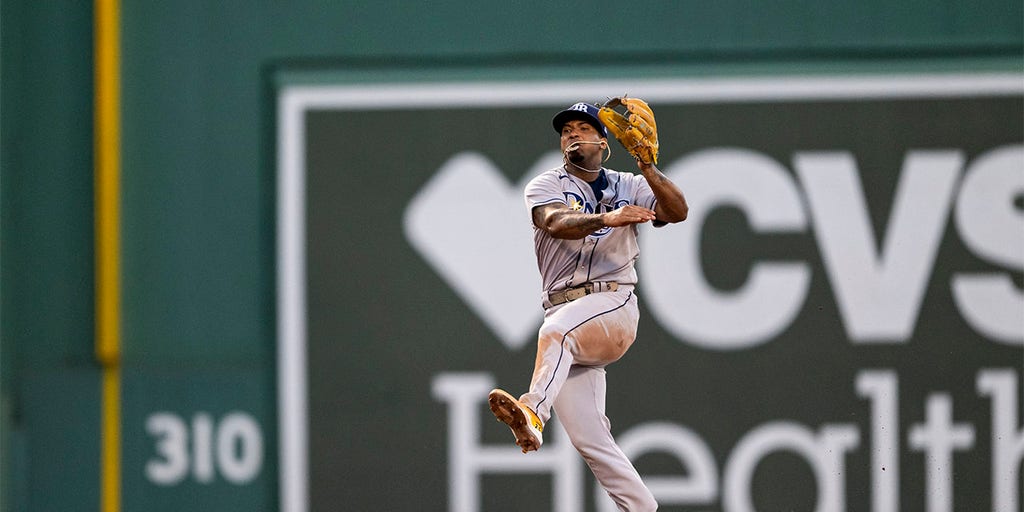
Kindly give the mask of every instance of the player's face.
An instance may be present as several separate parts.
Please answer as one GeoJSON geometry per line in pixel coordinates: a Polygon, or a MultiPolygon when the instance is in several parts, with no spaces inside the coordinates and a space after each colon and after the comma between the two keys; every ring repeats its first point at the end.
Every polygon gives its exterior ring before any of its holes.
{"type": "MultiPolygon", "coordinates": [[[[602,140],[602,135],[593,125],[585,121],[579,120],[570,120],[564,124],[561,130],[560,141],[561,150],[565,152],[566,148],[576,142],[583,141],[597,142],[602,140]]],[[[583,144],[568,153],[568,157],[573,160],[579,159],[584,160],[592,159],[596,154],[599,159],[602,151],[601,146],[593,144],[583,144]]]]}
{"type": "Polygon", "coordinates": [[[592,141],[600,141],[601,135],[593,125],[585,121],[579,120],[570,120],[564,124],[561,130],[561,145],[563,150],[570,144],[575,141],[581,140],[592,141]]]}

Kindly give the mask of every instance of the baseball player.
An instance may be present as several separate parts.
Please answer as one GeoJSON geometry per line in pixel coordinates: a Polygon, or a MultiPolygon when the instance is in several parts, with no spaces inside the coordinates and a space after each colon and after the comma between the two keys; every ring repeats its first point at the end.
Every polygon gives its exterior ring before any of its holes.
{"type": "Polygon", "coordinates": [[[658,504],[612,436],[605,412],[605,367],[623,356],[635,339],[639,316],[635,292],[638,225],[651,221],[657,227],[686,219],[688,207],[682,192],[656,168],[658,142],[653,114],[646,103],[636,98],[616,98],[601,107],[580,102],[556,114],[552,121],[564,156],[564,166],[541,173],[527,184],[524,198],[533,218],[535,250],[543,285],[544,322],[539,331],[536,361],[529,390],[518,399],[499,388],[490,392],[489,405],[497,419],[510,427],[523,453],[541,448],[543,427],[555,410],[571,441],[619,509],[633,512],[655,510],[658,504]],[[640,175],[602,168],[610,149],[607,140],[609,128],[637,160],[640,175]],[[615,106],[626,106],[627,117],[615,111],[615,106]]]}

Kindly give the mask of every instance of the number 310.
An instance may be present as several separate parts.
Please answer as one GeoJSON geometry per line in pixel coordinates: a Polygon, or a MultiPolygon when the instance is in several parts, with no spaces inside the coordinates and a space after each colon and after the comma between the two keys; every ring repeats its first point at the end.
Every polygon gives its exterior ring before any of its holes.
{"type": "Polygon", "coordinates": [[[155,412],[146,419],[146,431],[155,438],[156,457],[146,461],[145,470],[147,478],[156,485],[167,486],[176,485],[185,479],[190,470],[198,483],[212,483],[215,477],[215,466],[224,479],[231,483],[240,485],[251,481],[260,471],[263,459],[263,441],[260,427],[252,416],[244,412],[235,411],[227,414],[216,424],[210,413],[198,412],[192,418],[191,425],[187,425],[184,419],[176,414],[168,412],[155,412]]]}

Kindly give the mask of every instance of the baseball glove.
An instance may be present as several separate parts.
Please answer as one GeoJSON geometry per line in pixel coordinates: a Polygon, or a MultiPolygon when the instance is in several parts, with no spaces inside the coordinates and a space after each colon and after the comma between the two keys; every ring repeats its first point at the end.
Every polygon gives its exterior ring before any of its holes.
{"type": "Polygon", "coordinates": [[[624,97],[611,98],[599,109],[598,116],[608,129],[634,157],[644,163],[657,163],[659,147],[656,124],[653,112],[647,103],[643,99],[624,97]],[[626,108],[626,116],[614,109],[620,105],[626,108]]]}

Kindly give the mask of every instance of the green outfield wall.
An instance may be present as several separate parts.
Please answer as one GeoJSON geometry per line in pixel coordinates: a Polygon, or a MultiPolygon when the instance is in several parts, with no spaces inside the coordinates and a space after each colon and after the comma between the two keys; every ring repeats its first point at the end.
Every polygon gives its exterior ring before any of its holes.
{"type": "MultiPolygon", "coordinates": [[[[623,93],[648,98],[659,119],[662,168],[688,194],[692,217],[682,224],[641,231],[640,337],[626,358],[607,369],[612,428],[666,510],[781,511],[1020,510],[1024,426],[1024,13],[1020,2],[871,2],[657,2],[554,5],[549,2],[340,3],[121,2],[120,281],[121,362],[119,511],[515,510],[525,495],[536,510],[609,511],[611,506],[555,423],[543,451],[521,456],[482,402],[491,386],[520,391],[528,384],[540,311],[528,216],[520,194],[525,179],[560,162],[550,116],[578,100],[596,102],[623,93]]],[[[94,9],[90,3],[1,1],[0,16],[0,512],[101,511],[101,367],[95,356],[94,9]]],[[[625,152],[614,142],[609,168],[633,170],[625,152]]]]}

